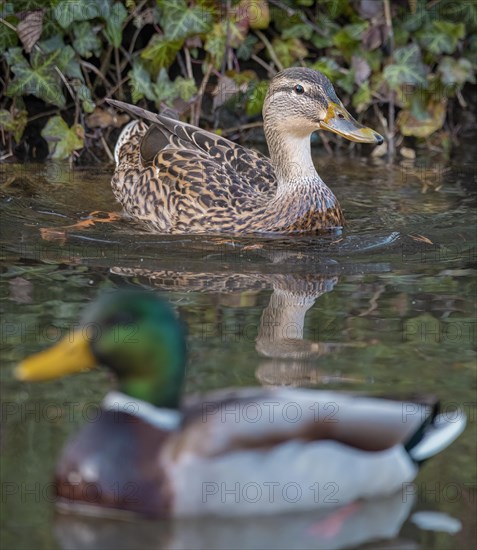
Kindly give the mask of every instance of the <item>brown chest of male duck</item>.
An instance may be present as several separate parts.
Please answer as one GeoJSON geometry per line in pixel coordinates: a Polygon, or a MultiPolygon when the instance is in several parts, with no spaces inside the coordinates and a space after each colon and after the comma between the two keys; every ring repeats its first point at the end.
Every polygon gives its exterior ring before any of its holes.
{"type": "Polygon", "coordinates": [[[205,130],[114,100],[107,100],[113,105],[142,119],[128,124],[120,135],[115,149],[116,169],[111,183],[116,197],[130,216],[147,224],[149,228],[157,232],[194,233],[216,232],[237,233],[271,232],[280,233],[313,233],[342,226],[344,219],[338,200],[316,172],[311,156],[310,137],[315,130],[328,130],[356,142],[380,144],[384,139],[374,131],[359,124],[346,110],[336,95],[331,82],[319,72],[303,68],[290,68],[279,73],[272,79],[263,107],[264,130],[269,149],[270,158],[205,130]]]}

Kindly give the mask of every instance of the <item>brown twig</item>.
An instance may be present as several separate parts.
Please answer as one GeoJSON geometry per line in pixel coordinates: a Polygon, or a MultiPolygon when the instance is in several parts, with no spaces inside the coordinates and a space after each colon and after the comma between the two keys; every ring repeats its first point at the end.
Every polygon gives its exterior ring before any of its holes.
{"type": "Polygon", "coordinates": [[[119,82],[118,90],[118,94],[120,99],[124,99],[124,94],[122,86],[123,80],[122,82],[121,75],[120,59],[119,54],[119,48],[115,47],[114,48],[115,63],[116,73],[116,77],[118,84],[119,82]]]}
{"type": "MultiPolygon", "coordinates": [[[[184,47],[184,51],[186,67],[187,77],[188,78],[194,80],[193,73],[191,59],[190,52],[188,47],[184,47]]],[[[191,124],[194,119],[195,121],[196,113],[195,105],[192,104],[190,110],[190,116],[191,124]]]]}
{"type": "Polygon", "coordinates": [[[230,47],[230,36],[231,34],[230,19],[229,15],[231,6],[231,0],[227,0],[226,5],[226,11],[227,15],[226,20],[226,37],[225,50],[221,65],[221,75],[225,75],[226,66],[229,71],[231,69],[228,65],[228,54],[230,47]]]}
{"type": "MultiPolygon", "coordinates": [[[[391,163],[395,154],[395,144],[394,140],[395,126],[395,112],[394,91],[390,88],[389,92],[388,113],[388,131],[387,135],[388,145],[387,155],[388,163],[391,163]]],[[[386,26],[388,31],[389,47],[390,55],[392,56],[394,52],[394,40],[392,18],[390,2],[389,0],[384,0],[384,10],[386,26]]]]}
{"type": "Polygon", "coordinates": [[[132,56],[137,39],[140,33],[143,29],[145,27],[138,27],[135,31],[131,40],[130,46],[129,46],[128,50],[129,56],[132,56]]]}
{"type": "Polygon", "coordinates": [[[268,39],[260,30],[256,29],[255,33],[260,39],[265,46],[272,60],[278,68],[280,72],[284,69],[284,68],[282,64],[278,58],[274,50],[272,45],[268,39]]]}
{"type": "Polygon", "coordinates": [[[266,69],[269,76],[273,76],[277,72],[275,68],[271,65],[267,63],[256,55],[254,53],[251,57],[251,59],[252,59],[262,66],[262,67],[266,69]]]}
{"type": "MultiPolygon", "coordinates": [[[[52,110],[44,112],[39,113],[30,117],[28,117],[28,123],[32,122],[32,121],[53,115],[58,114],[61,110],[58,108],[52,110]]],[[[73,105],[70,104],[65,107],[66,111],[67,110],[73,106],[73,105]]]]}
{"type": "Polygon", "coordinates": [[[99,78],[105,83],[107,89],[111,86],[111,85],[104,75],[92,64],[86,61],[82,60],[80,60],[80,65],[85,68],[85,69],[90,70],[95,73],[95,75],[99,78]]]}
{"type": "Polygon", "coordinates": [[[328,154],[331,156],[333,155],[333,151],[330,145],[328,137],[327,137],[325,132],[320,132],[320,136],[324,147],[328,154]]]}
{"type": "Polygon", "coordinates": [[[121,73],[125,70],[128,64],[131,64],[132,60],[132,55],[122,46],[119,47],[120,51],[123,55],[124,57],[122,61],[121,60],[120,69],[121,73]]]}
{"type": "MultiPolygon", "coordinates": [[[[113,96],[119,88],[121,86],[126,83],[129,79],[129,78],[130,77],[126,76],[117,84],[109,90],[108,91],[106,95],[109,97],[113,96]]],[[[105,98],[97,100],[95,102],[98,106],[104,103],[105,99],[105,98]]]]}
{"type": "Polygon", "coordinates": [[[228,128],[223,130],[221,135],[225,136],[230,135],[231,135],[236,132],[249,129],[263,127],[263,122],[261,121],[256,121],[258,122],[253,122],[234,127],[228,128]]]}
{"type": "Polygon", "coordinates": [[[135,17],[148,1],[149,0],[142,0],[126,18],[124,22],[123,28],[125,28],[128,23],[135,17]]]}
{"type": "Polygon", "coordinates": [[[196,107],[194,119],[192,120],[192,124],[198,126],[201,111],[202,101],[207,85],[211,75],[213,66],[210,62],[207,67],[207,71],[206,72],[199,88],[196,103],[196,107]]]}
{"type": "MultiPolygon", "coordinates": [[[[110,62],[110,58],[113,48],[110,44],[104,55],[103,61],[101,63],[101,67],[100,65],[99,71],[102,75],[106,75],[110,62]]],[[[95,84],[95,89],[96,87],[96,82],[95,84]]]]}
{"type": "Polygon", "coordinates": [[[101,133],[101,135],[100,139],[104,149],[108,157],[111,162],[115,162],[115,161],[114,157],[109,148],[103,135],[101,133]]]}
{"type": "MultiPolygon", "coordinates": [[[[9,152],[4,155],[0,157],[0,162],[1,162],[14,155],[13,154],[13,153],[10,149],[9,152]]],[[[2,130],[2,134],[3,136],[3,132],[2,130]]]]}
{"type": "Polygon", "coordinates": [[[384,285],[380,285],[370,298],[368,304],[369,302],[369,308],[359,314],[358,317],[363,317],[367,316],[371,313],[378,309],[378,300],[385,290],[385,286],[384,285]]]}
{"type": "Polygon", "coordinates": [[[278,0],[270,0],[270,3],[275,5],[284,11],[286,11],[289,16],[296,15],[302,20],[302,22],[310,26],[315,32],[321,36],[326,38],[327,34],[317,25],[308,19],[305,14],[302,10],[296,10],[284,4],[278,0]]]}
{"type": "Polygon", "coordinates": [[[184,61],[182,58],[180,51],[177,54],[176,58],[180,68],[181,73],[186,79],[187,77],[187,72],[184,61]]]}

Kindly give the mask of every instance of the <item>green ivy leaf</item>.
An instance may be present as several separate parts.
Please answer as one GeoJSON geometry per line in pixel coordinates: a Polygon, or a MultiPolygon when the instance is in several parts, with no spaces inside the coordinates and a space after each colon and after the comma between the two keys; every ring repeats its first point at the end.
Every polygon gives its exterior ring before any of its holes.
{"type": "Polygon", "coordinates": [[[16,143],[19,143],[23,134],[23,133],[28,121],[28,115],[27,111],[23,110],[15,111],[13,115],[9,110],[2,109],[0,112],[0,124],[6,132],[13,132],[13,136],[16,143]]]}
{"type": "Polygon", "coordinates": [[[268,90],[268,82],[264,81],[260,82],[256,81],[251,83],[249,87],[247,92],[246,111],[247,115],[251,117],[260,114],[262,110],[265,97],[268,90]]]}
{"type": "Polygon", "coordinates": [[[43,53],[54,53],[59,52],[59,55],[56,61],[56,64],[61,71],[67,76],[78,79],[84,82],[84,78],[80,66],[77,56],[73,48],[69,45],[65,45],[61,35],[56,35],[49,39],[38,43],[43,53]]]}
{"type": "Polygon", "coordinates": [[[281,35],[285,30],[295,25],[303,24],[303,21],[298,12],[291,14],[287,10],[283,9],[273,10],[274,26],[281,35]]]}
{"type": "Polygon", "coordinates": [[[213,63],[216,68],[220,69],[223,59],[225,55],[226,45],[226,37],[227,37],[224,24],[222,23],[218,23],[213,26],[213,30],[208,34],[204,45],[204,49],[210,54],[213,63]]]}
{"type": "Polygon", "coordinates": [[[158,5],[161,10],[161,23],[166,37],[172,40],[184,39],[195,34],[202,34],[211,30],[213,21],[212,12],[204,6],[199,6],[189,7],[185,0],[157,0],[158,5]]]}
{"type": "Polygon", "coordinates": [[[142,61],[136,61],[133,65],[133,69],[129,73],[132,90],[132,96],[134,103],[144,97],[157,103],[163,102],[171,105],[176,98],[180,97],[185,100],[189,100],[196,91],[195,82],[191,79],[185,79],[179,76],[174,83],[170,80],[166,69],[161,68],[155,82],[152,82],[149,74],[142,61]]]}
{"type": "Polygon", "coordinates": [[[382,63],[383,55],[382,51],[378,49],[371,51],[364,51],[360,53],[366,61],[367,61],[373,72],[377,72],[381,71],[381,67],[382,63]]]}
{"type": "Polygon", "coordinates": [[[162,101],[163,102],[170,104],[177,98],[177,91],[174,86],[173,82],[171,82],[167,73],[166,69],[161,69],[155,83],[152,86],[153,92],[157,103],[162,101]]]}
{"type": "Polygon", "coordinates": [[[59,69],[66,75],[71,78],[76,78],[84,82],[84,80],[78,60],[74,50],[71,46],[68,45],[61,49],[57,62],[59,69]]]}
{"type": "Polygon", "coordinates": [[[396,49],[393,56],[395,62],[384,68],[383,75],[383,79],[387,81],[390,87],[396,90],[400,90],[404,84],[426,86],[426,79],[425,77],[427,70],[426,66],[422,63],[420,51],[416,44],[396,49]]]}
{"type": "MultiPolygon", "coordinates": [[[[4,53],[7,49],[15,47],[18,43],[18,36],[16,32],[5,25],[0,23],[0,53],[4,53]]],[[[9,22],[15,26],[17,22],[16,18],[12,17],[8,17],[2,16],[9,22]]]]}
{"type": "Polygon", "coordinates": [[[174,81],[174,87],[177,97],[179,97],[185,101],[189,101],[197,92],[197,88],[194,79],[188,79],[178,76],[174,81]]]}
{"type": "Polygon", "coordinates": [[[347,25],[334,34],[332,40],[334,45],[348,58],[354,53],[356,53],[356,48],[360,45],[363,33],[368,28],[368,22],[364,22],[347,25]]]}
{"type": "Polygon", "coordinates": [[[417,9],[411,12],[407,6],[406,9],[402,11],[400,15],[402,23],[398,28],[402,29],[406,32],[414,33],[420,29],[425,25],[429,18],[428,16],[435,17],[435,15],[425,9],[417,9]]]}
{"type": "Polygon", "coordinates": [[[278,58],[284,67],[288,67],[292,65],[294,61],[305,58],[308,54],[308,51],[299,38],[290,38],[286,40],[283,40],[279,38],[274,38],[272,42],[273,47],[278,58]]]}
{"type": "Polygon", "coordinates": [[[395,27],[394,30],[394,40],[395,46],[396,48],[401,47],[402,47],[408,44],[409,40],[409,34],[410,34],[407,30],[402,27],[395,27]]]}
{"type": "Polygon", "coordinates": [[[457,85],[460,87],[466,82],[475,83],[475,76],[473,64],[468,59],[462,58],[457,60],[447,56],[442,58],[437,69],[441,76],[443,84],[448,85],[457,85]]]}
{"type": "Polygon", "coordinates": [[[357,112],[360,113],[366,110],[367,107],[371,104],[372,100],[372,96],[370,88],[368,82],[364,82],[359,88],[352,96],[352,103],[357,112]]]}
{"type": "Polygon", "coordinates": [[[355,78],[355,70],[347,70],[344,74],[340,74],[339,78],[336,79],[336,85],[342,89],[349,94],[352,94],[354,90],[355,78]]]}
{"type": "Polygon", "coordinates": [[[49,119],[41,134],[48,143],[50,154],[53,159],[67,159],[72,155],[73,151],[84,148],[84,129],[81,125],[77,124],[69,128],[64,120],[60,116],[56,116],[49,119]]]}
{"type": "Polygon", "coordinates": [[[89,22],[81,22],[74,26],[73,30],[74,36],[73,47],[80,56],[86,59],[90,58],[93,55],[99,57],[101,53],[102,47],[101,41],[97,35],[97,32],[89,22]]]}
{"type": "MultiPolygon", "coordinates": [[[[420,90],[415,90],[415,93],[410,94],[409,99],[407,103],[407,108],[414,118],[419,121],[425,121],[428,117],[427,109],[429,101],[429,94],[424,93],[420,90]]],[[[402,109],[403,112],[407,109],[402,109]]]]}
{"type": "Polygon", "coordinates": [[[39,45],[41,49],[44,53],[51,53],[58,50],[65,48],[65,44],[63,39],[60,34],[56,34],[48,39],[40,42],[39,45]]]}
{"type": "Polygon", "coordinates": [[[22,52],[22,47],[15,47],[9,49],[4,55],[7,62],[10,67],[17,67],[30,68],[27,60],[24,56],[22,52]]]}
{"type": "Polygon", "coordinates": [[[438,55],[442,53],[453,53],[455,50],[460,39],[464,38],[465,34],[465,25],[462,23],[454,23],[441,20],[433,21],[432,26],[419,34],[419,38],[422,45],[431,53],[435,55],[438,55]]]}
{"type": "Polygon", "coordinates": [[[258,40],[253,34],[247,35],[238,48],[236,52],[237,58],[243,60],[248,60],[254,52],[254,47],[258,40]]]}
{"type": "Polygon", "coordinates": [[[160,68],[168,68],[174,61],[178,51],[179,51],[183,44],[183,40],[170,40],[163,36],[154,35],[148,45],[141,53],[141,58],[149,61],[153,72],[157,72],[160,68]]]}
{"type": "Polygon", "coordinates": [[[341,74],[340,67],[335,60],[326,57],[322,57],[310,67],[321,72],[326,76],[334,83],[341,74]]]}
{"type": "Polygon", "coordinates": [[[155,100],[155,96],[149,71],[145,68],[144,63],[140,60],[134,60],[132,66],[132,70],[128,73],[130,86],[131,86],[131,94],[133,103],[137,103],[141,99],[145,97],[150,100],[155,100]]]}
{"type": "Polygon", "coordinates": [[[411,109],[402,109],[399,113],[396,122],[397,125],[404,136],[412,136],[421,138],[425,138],[429,136],[433,133],[442,128],[445,120],[446,108],[446,103],[441,101],[431,101],[426,104],[423,103],[421,94],[417,93],[411,98],[411,109]]]}
{"type": "Polygon", "coordinates": [[[445,20],[449,20],[457,22],[465,22],[467,35],[471,34],[477,30],[477,4],[473,1],[450,1],[439,7],[440,9],[441,19],[445,20]]]}
{"type": "Polygon", "coordinates": [[[350,4],[349,0],[326,0],[320,3],[325,5],[327,13],[331,18],[336,19],[341,15],[347,11],[349,12],[350,4]]]}
{"type": "Polygon", "coordinates": [[[314,32],[312,27],[309,25],[304,23],[300,23],[292,26],[284,30],[281,37],[285,39],[290,38],[303,38],[309,40],[312,36],[314,32]]]}
{"type": "Polygon", "coordinates": [[[330,43],[330,38],[327,36],[321,36],[315,33],[312,37],[311,40],[312,44],[318,49],[323,49],[328,47],[330,43]]]}
{"type": "Polygon", "coordinates": [[[106,37],[111,45],[116,48],[120,47],[122,40],[122,31],[124,22],[126,19],[128,14],[126,9],[123,4],[117,2],[112,6],[110,14],[106,20],[106,27],[104,31],[106,37]]]}
{"type": "Polygon", "coordinates": [[[82,21],[86,21],[101,18],[108,22],[110,15],[110,4],[109,0],[96,0],[93,2],[89,0],[61,0],[54,8],[53,12],[56,19],[62,28],[66,29],[75,22],[82,21]]]}
{"type": "Polygon", "coordinates": [[[11,48],[5,55],[7,62],[15,76],[7,88],[7,95],[12,96],[20,96],[32,94],[48,103],[53,104],[61,108],[65,106],[65,98],[62,91],[62,83],[55,67],[61,54],[61,50],[44,55],[37,49],[33,50],[30,57],[31,66],[23,56],[20,48],[11,48]]]}
{"type": "Polygon", "coordinates": [[[95,108],[95,104],[92,99],[91,91],[88,87],[83,84],[79,84],[76,88],[76,94],[78,99],[82,102],[83,110],[87,113],[92,113],[95,108]]]}

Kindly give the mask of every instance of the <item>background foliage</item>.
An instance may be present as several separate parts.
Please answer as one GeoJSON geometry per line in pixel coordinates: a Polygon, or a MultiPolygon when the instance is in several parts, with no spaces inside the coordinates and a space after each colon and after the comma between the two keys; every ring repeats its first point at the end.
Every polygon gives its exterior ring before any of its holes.
{"type": "Polygon", "coordinates": [[[256,127],[269,78],[278,70],[293,65],[303,65],[323,71],[333,82],[341,99],[388,139],[381,153],[393,156],[396,144],[404,154],[413,156],[412,146],[424,141],[430,147],[447,151],[462,131],[475,130],[476,122],[471,107],[475,107],[475,62],[477,51],[477,9],[475,1],[375,0],[226,0],[124,0],[17,0],[13,2],[1,1],[0,44],[2,63],[0,117],[3,157],[36,158],[49,151],[51,157],[89,160],[111,154],[111,147],[119,129],[129,118],[105,107],[104,97],[114,97],[156,109],[171,108],[190,121],[234,137],[238,128],[256,127]]]}

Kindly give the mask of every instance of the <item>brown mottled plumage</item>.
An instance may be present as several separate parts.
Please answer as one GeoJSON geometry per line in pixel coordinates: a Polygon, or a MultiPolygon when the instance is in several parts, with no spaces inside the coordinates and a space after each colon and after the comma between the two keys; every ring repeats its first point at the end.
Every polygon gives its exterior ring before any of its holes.
{"type": "Polygon", "coordinates": [[[311,157],[310,136],[315,130],[325,129],[357,142],[382,143],[382,136],[355,121],[342,105],[328,79],[317,71],[301,68],[291,68],[278,73],[271,82],[263,107],[264,129],[270,153],[270,158],[202,129],[118,101],[108,100],[111,104],[152,123],[150,127],[142,121],[134,121],[125,128],[118,141],[115,153],[117,166],[112,182],[113,191],[129,215],[144,222],[154,231],[179,233],[204,232],[248,233],[253,232],[312,233],[343,225],[344,219],[338,200],[317,174],[311,157]]]}

